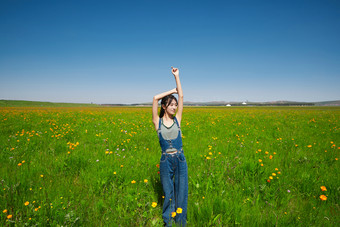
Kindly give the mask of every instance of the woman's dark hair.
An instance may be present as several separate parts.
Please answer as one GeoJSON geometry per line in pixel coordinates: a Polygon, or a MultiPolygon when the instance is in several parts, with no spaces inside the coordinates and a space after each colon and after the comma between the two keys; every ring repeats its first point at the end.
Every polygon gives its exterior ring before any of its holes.
{"type": "Polygon", "coordinates": [[[161,101],[161,108],[159,116],[161,119],[164,115],[165,111],[163,108],[163,104],[164,105],[166,109],[170,104],[173,101],[171,100],[175,100],[178,105],[178,102],[175,96],[171,95],[169,95],[164,97],[163,97],[161,101]]]}

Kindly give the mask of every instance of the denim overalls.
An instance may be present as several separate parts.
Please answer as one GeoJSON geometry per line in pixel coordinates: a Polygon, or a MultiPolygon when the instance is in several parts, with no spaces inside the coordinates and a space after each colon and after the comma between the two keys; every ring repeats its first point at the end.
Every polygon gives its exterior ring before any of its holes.
{"type": "Polygon", "coordinates": [[[163,207],[163,213],[162,215],[164,222],[167,226],[171,226],[172,218],[172,212],[176,212],[178,208],[182,208],[182,213],[177,213],[174,219],[176,223],[182,226],[186,225],[187,210],[188,190],[188,182],[187,165],[185,157],[183,153],[182,144],[182,140],[180,127],[175,116],[174,120],[177,125],[179,129],[178,135],[176,139],[170,140],[166,140],[162,137],[161,130],[161,119],[159,119],[159,123],[158,134],[160,145],[162,149],[162,155],[160,161],[160,176],[163,189],[165,195],[163,207]],[[177,148],[177,153],[171,154],[165,152],[169,148],[177,148]]]}

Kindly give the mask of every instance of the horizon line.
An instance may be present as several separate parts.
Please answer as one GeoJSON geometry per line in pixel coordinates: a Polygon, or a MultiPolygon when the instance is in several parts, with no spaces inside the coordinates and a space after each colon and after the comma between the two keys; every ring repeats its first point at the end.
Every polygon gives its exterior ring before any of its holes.
{"type": "MultiPolygon", "coordinates": [[[[198,103],[196,104],[203,103],[223,103],[227,104],[244,103],[269,103],[267,104],[274,103],[278,103],[283,102],[290,103],[288,102],[295,103],[313,103],[334,102],[340,102],[340,98],[335,100],[315,101],[297,101],[285,100],[265,101],[251,101],[247,100],[243,101],[184,101],[184,104],[187,103],[193,104],[198,103]]],[[[0,99],[0,101],[16,101],[37,102],[44,102],[55,103],[76,104],[85,104],[106,105],[147,105],[152,104],[152,102],[126,103],[105,103],[85,102],[73,102],[53,101],[30,100],[16,99],[0,99]]]]}

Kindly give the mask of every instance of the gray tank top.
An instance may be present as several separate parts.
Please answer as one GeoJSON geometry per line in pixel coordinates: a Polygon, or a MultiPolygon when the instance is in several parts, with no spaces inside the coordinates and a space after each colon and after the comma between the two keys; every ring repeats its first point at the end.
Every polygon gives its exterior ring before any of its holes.
{"type": "MultiPolygon", "coordinates": [[[[178,135],[179,129],[178,125],[177,125],[174,120],[173,124],[169,127],[168,127],[163,124],[163,119],[161,119],[161,131],[162,137],[166,140],[171,140],[176,139],[178,135]]],[[[165,151],[167,152],[171,152],[176,151],[176,148],[170,148],[165,151]]]]}

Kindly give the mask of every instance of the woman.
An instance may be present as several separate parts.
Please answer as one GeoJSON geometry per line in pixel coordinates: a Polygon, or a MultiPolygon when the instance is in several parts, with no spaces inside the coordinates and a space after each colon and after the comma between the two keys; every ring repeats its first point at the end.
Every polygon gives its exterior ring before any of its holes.
{"type": "Polygon", "coordinates": [[[153,101],[152,113],[154,126],[158,134],[160,144],[162,151],[160,162],[160,176],[165,198],[164,196],[163,212],[162,216],[165,224],[170,227],[173,217],[177,225],[186,226],[188,190],[188,184],[187,165],[185,157],[183,153],[181,132],[180,128],[183,110],[183,93],[179,77],[179,69],[171,67],[175,78],[177,87],[169,91],[154,96],[153,101]],[[159,116],[158,115],[158,103],[161,98],[161,108],[159,116]],[[172,94],[178,93],[178,102],[172,94]],[[176,115],[176,109],[178,110],[176,115]]]}

